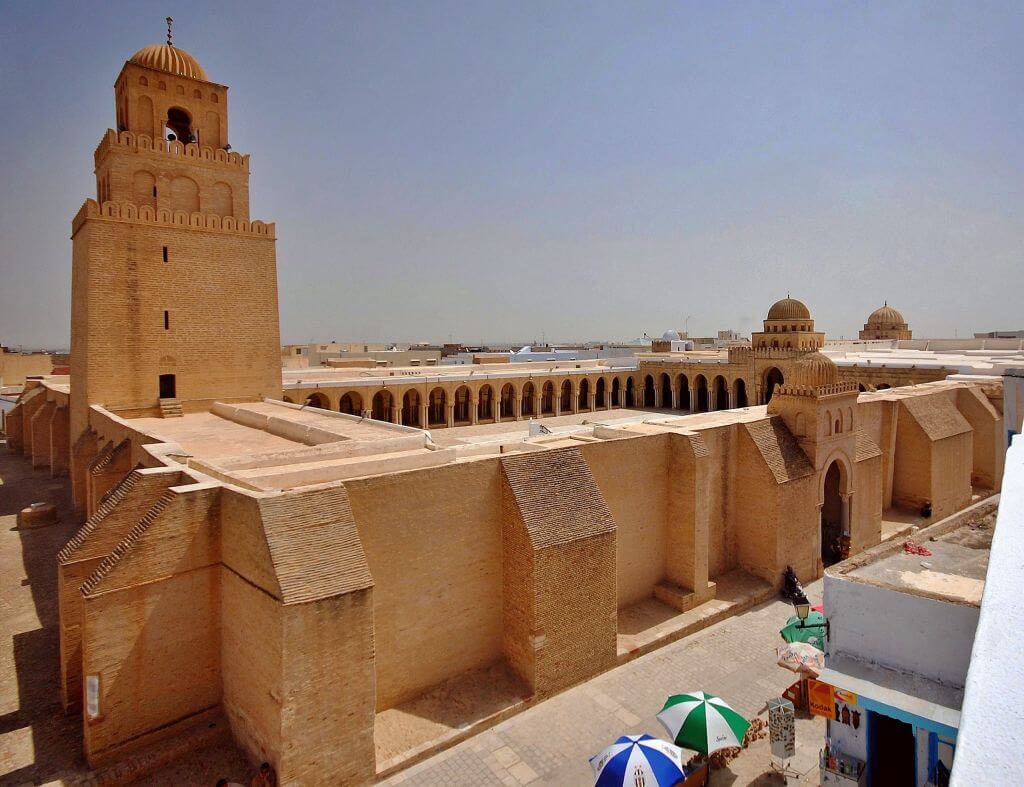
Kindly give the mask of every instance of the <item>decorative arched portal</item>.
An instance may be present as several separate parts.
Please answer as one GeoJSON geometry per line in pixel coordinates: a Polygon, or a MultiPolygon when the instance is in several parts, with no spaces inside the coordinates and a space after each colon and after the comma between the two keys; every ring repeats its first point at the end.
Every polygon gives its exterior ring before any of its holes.
{"type": "Polygon", "coordinates": [[[625,400],[625,406],[628,408],[634,407],[636,401],[634,381],[632,377],[628,377],[626,381],[625,400]]]}
{"type": "Polygon", "coordinates": [[[848,533],[849,512],[844,498],[848,498],[848,478],[844,466],[836,459],[829,464],[824,476],[821,512],[821,559],[825,568],[842,560],[844,534],[848,533]]]}
{"type": "Polygon", "coordinates": [[[348,392],[341,397],[339,408],[340,412],[352,415],[361,416],[363,408],[361,396],[356,392],[348,392]]]}
{"type": "Polygon", "coordinates": [[[541,414],[554,414],[554,409],[555,399],[554,384],[550,381],[546,381],[542,387],[541,406],[541,414]]]}
{"type": "Polygon", "coordinates": [[[318,392],[313,392],[306,397],[305,406],[323,409],[329,409],[329,400],[325,394],[318,392]]]}
{"type": "Polygon", "coordinates": [[[428,398],[428,426],[443,426],[447,424],[446,413],[446,391],[440,387],[436,387],[430,391],[428,398]]]}
{"type": "Polygon", "coordinates": [[[376,393],[372,399],[371,408],[371,418],[382,421],[390,421],[390,414],[392,403],[392,393],[387,390],[383,390],[376,393]]]}
{"type": "Polygon", "coordinates": [[[590,384],[588,379],[584,377],[579,382],[577,398],[577,405],[578,411],[582,411],[589,410],[589,402],[590,384]]]}
{"type": "Polygon", "coordinates": [[[462,385],[455,391],[454,398],[454,407],[453,418],[456,423],[469,423],[471,420],[471,394],[470,390],[467,386],[462,385]]]}
{"type": "Polygon", "coordinates": [[[725,410],[729,409],[728,392],[726,380],[723,376],[719,375],[714,378],[713,385],[713,401],[715,410],[725,410]]]}
{"type": "Polygon", "coordinates": [[[531,416],[535,415],[534,411],[535,385],[531,382],[527,382],[523,387],[521,403],[521,416],[531,416]]]}
{"type": "Polygon", "coordinates": [[[733,384],[733,392],[734,406],[737,408],[744,408],[748,406],[748,401],[745,382],[742,378],[737,378],[733,384]]]}
{"type": "Polygon", "coordinates": [[[572,411],[572,385],[570,380],[564,380],[561,386],[559,411],[564,414],[572,411]]]}
{"type": "Polygon", "coordinates": [[[478,420],[482,421],[492,419],[493,407],[493,390],[490,385],[485,385],[480,388],[478,398],[478,420]]]}
{"type": "Polygon", "coordinates": [[[770,401],[776,388],[784,383],[784,377],[781,371],[776,367],[772,367],[764,373],[762,388],[763,390],[763,398],[765,405],[770,401]]]}
{"type": "Polygon", "coordinates": [[[603,409],[607,407],[606,400],[606,382],[604,378],[598,378],[595,384],[595,408],[599,408],[603,409]]]}
{"type": "Polygon", "coordinates": [[[706,377],[703,375],[698,375],[695,379],[694,383],[695,385],[696,403],[695,412],[707,412],[709,399],[708,394],[708,386],[706,377]]]}
{"type": "Polygon", "coordinates": [[[409,389],[403,396],[402,412],[401,416],[402,420],[402,424],[417,427],[421,427],[420,420],[420,397],[417,389],[409,389]]]}
{"type": "Polygon", "coordinates": [[[622,407],[622,400],[621,383],[619,378],[615,377],[612,381],[611,388],[611,407],[622,407]]]}
{"type": "Polygon", "coordinates": [[[686,375],[682,374],[677,376],[677,388],[679,392],[678,404],[678,408],[684,410],[690,410],[692,407],[690,399],[690,394],[689,381],[686,375]]]}
{"type": "Polygon", "coordinates": [[[661,407],[666,408],[671,408],[672,404],[672,389],[670,376],[666,373],[662,373],[660,376],[661,400],[661,407]]]}
{"type": "Polygon", "coordinates": [[[656,398],[654,378],[650,375],[646,375],[644,380],[643,403],[643,407],[654,407],[656,398]]]}
{"type": "Polygon", "coordinates": [[[515,387],[510,383],[506,383],[501,389],[499,414],[501,418],[510,418],[515,416],[515,387]]]}

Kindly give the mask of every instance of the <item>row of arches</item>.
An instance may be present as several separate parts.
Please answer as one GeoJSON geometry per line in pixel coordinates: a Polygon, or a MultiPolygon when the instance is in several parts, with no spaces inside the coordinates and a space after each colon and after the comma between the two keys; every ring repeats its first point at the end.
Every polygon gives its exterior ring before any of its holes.
{"type": "Polygon", "coordinates": [[[202,190],[194,180],[186,176],[176,176],[162,183],[159,191],[157,177],[149,170],[137,170],[132,177],[132,202],[139,206],[148,206],[154,209],[158,208],[158,194],[160,199],[159,207],[174,210],[181,210],[189,213],[200,212],[222,216],[233,216],[233,191],[230,184],[220,181],[202,190]]]}
{"type": "MultiPolygon", "coordinates": [[[[199,88],[193,88],[192,93],[193,98],[203,100],[203,94],[199,88]]],[[[145,87],[149,85],[149,79],[145,76],[140,76],[138,81],[139,85],[145,87]]],[[[219,95],[215,92],[211,92],[209,98],[212,103],[219,103],[219,95]]],[[[184,86],[179,84],[175,88],[175,92],[179,95],[185,95],[185,90],[184,86]]],[[[167,86],[166,82],[161,80],[156,87],[161,90],[166,90],[167,86]]]]}
{"type": "MultiPolygon", "coordinates": [[[[514,383],[496,384],[486,383],[474,390],[464,383],[452,391],[439,384],[428,391],[416,388],[397,391],[386,388],[375,391],[372,396],[353,390],[345,392],[338,401],[338,412],[423,428],[463,425],[481,422],[507,420],[637,406],[636,386],[632,377],[582,378],[575,383],[571,379],[539,381],[530,380],[520,386],[514,383]]],[[[323,391],[313,391],[304,398],[305,405],[332,410],[329,397],[323,391]]]]}
{"type": "Polygon", "coordinates": [[[688,411],[701,412],[747,407],[749,403],[746,383],[743,378],[735,378],[730,384],[723,375],[714,376],[710,381],[706,375],[698,374],[691,380],[687,375],[680,373],[673,378],[667,372],[656,376],[648,373],[644,378],[642,395],[643,407],[663,407],[688,411]]]}

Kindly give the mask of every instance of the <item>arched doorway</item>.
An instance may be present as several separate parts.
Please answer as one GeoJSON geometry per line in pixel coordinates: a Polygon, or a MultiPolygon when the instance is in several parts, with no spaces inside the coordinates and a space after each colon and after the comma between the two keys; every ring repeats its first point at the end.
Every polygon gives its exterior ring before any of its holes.
{"type": "Polygon", "coordinates": [[[428,426],[443,426],[447,424],[446,413],[446,393],[443,388],[437,387],[430,391],[428,399],[428,426]]]}
{"type": "Polygon", "coordinates": [[[390,421],[390,415],[392,398],[391,391],[383,390],[376,393],[372,399],[371,410],[371,417],[376,420],[385,421],[390,421]]]}
{"type": "Polygon", "coordinates": [[[859,383],[858,386],[858,391],[861,392],[865,392],[868,390],[867,389],[863,383],[859,383]]]}
{"type": "Polygon", "coordinates": [[[653,377],[650,375],[646,375],[644,382],[643,403],[643,407],[655,407],[655,386],[653,377]]]}
{"type": "Polygon", "coordinates": [[[733,382],[733,392],[734,404],[736,408],[744,408],[748,406],[748,401],[744,379],[738,378],[733,382]]]}
{"type": "Polygon", "coordinates": [[[607,407],[606,402],[606,382],[604,378],[598,378],[595,385],[595,408],[599,408],[603,409],[607,407]]]}
{"type": "Polygon", "coordinates": [[[326,395],[318,392],[313,392],[306,397],[305,406],[323,409],[329,409],[329,401],[326,395]]]}
{"type": "Polygon", "coordinates": [[[581,378],[579,385],[577,399],[577,405],[578,411],[582,411],[589,410],[589,392],[590,384],[588,378],[581,378]]]}
{"type": "Polygon", "coordinates": [[[662,373],[660,377],[661,399],[661,408],[672,408],[672,389],[670,376],[666,373],[662,373]]]}
{"type": "Polygon", "coordinates": [[[407,390],[403,396],[402,415],[402,424],[411,426],[420,427],[420,397],[418,391],[414,389],[407,390]]]}
{"type": "Polygon", "coordinates": [[[571,381],[566,380],[562,383],[560,395],[560,412],[564,414],[572,411],[572,386],[571,381]]]}
{"type": "Polygon", "coordinates": [[[689,381],[685,374],[681,374],[677,376],[677,386],[679,393],[678,408],[682,410],[691,410],[689,381]]]}
{"type": "Polygon", "coordinates": [[[825,568],[841,561],[842,539],[844,531],[844,503],[842,496],[845,478],[840,463],[835,459],[829,466],[825,474],[824,481],[823,501],[821,509],[821,559],[825,568]]]}
{"type": "Polygon", "coordinates": [[[635,385],[632,377],[628,377],[626,381],[625,402],[626,407],[629,408],[634,407],[636,399],[635,392],[635,385]]]}
{"type": "Polygon", "coordinates": [[[501,389],[499,414],[501,418],[511,418],[515,416],[514,400],[515,396],[515,390],[513,384],[507,383],[501,389]]]}
{"type": "Polygon", "coordinates": [[[554,386],[551,381],[546,381],[542,387],[541,406],[541,414],[553,414],[555,401],[554,386]]]}
{"type": "Polygon", "coordinates": [[[727,385],[724,377],[720,375],[714,378],[713,386],[714,398],[714,409],[719,411],[729,409],[728,392],[727,385]]]}
{"type": "Polygon", "coordinates": [[[784,377],[781,371],[776,367],[772,367],[765,372],[763,379],[763,397],[765,405],[770,401],[776,388],[784,383],[784,377]]]}
{"type": "Polygon", "coordinates": [[[479,391],[478,406],[478,420],[480,421],[492,419],[493,395],[493,389],[488,385],[483,385],[479,391]]]}
{"type": "Polygon", "coordinates": [[[453,418],[456,423],[469,423],[471,420],[471,414],[470,410],[471,404],[471,393],[468,387],[463,385],[456,390],[454,397],[454,407],[453,418]]]}
{"type": "Polygon", "coordinates": [[[523,388],[521,402],[521,415],[526,416],[534,416],[534,409],[535,387],[532,382],[527,382],[523,388]]]}
{"type": "Polygon", "coordinates": [[[621,398],[621,384],[618,377],[612,379],[611,396],[611,407],[621,407],[622,403],[621,398]]]}
{"type": "Polygon", "coordinates": [[[696,412],[707,412],[709,399],[708,394],[708,389],[707,380],[704,375],[698,375],[695,379],[696,406],[695,409],[696,412]]]}
{"type": "Polygon", "coordinates": [[[340,412],[352,415],[360,416],[363,408],[361,397],[357,392],[348,392],[341,397],[339,408],[340,412]]]}

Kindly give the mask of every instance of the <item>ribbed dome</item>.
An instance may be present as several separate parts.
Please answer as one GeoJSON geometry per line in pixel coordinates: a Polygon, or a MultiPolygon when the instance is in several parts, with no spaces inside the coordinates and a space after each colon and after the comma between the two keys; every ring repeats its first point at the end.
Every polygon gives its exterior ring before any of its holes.
{"type": "Polygon", "coordinates": [[[889,307],[887,303],[873,312],[868,319],[868,325],[873,325],[886,324],[884,325],[895,324],[899,325],[905,323],[903,315],[893,307],[889,307]]]}
{"type": "Polygon", "coordinates": [[[809,310],[805,304],[798,300],[787,297],[777,302],[771,306],[767,316],[767,320],[806,320],[811,318],[809,310]]]}
{"type": "Polygon", "coordinates": [[[838,383],[838,368],[831,359],[819,352],[815,352],[804,356],[796,362],[791,373],[786,380],[787,384],[810,386],[814,387],[838,383]]]}
{"type": "Polygon", "coordinates": [[[205,71],[194,57],[180,48],[167,44],[154,44],[141,49],[130,58],[129,62],[150,68],[186,77],[209,81],[205,71]]]}

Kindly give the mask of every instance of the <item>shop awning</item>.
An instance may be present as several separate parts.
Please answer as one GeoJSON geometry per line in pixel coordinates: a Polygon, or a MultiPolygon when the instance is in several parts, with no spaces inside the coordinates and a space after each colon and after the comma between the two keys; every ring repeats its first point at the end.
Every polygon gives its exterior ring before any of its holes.
{"type": "Polygon", "coordinates": [[[818,680],[859,695],[858,703],[868,709],[941,734],[955,740],[960,721],[960,709],[964,690],[943,685],[920,676],[875,665],[846,657],[828,657],[826,668],[821,673],[818,680]]]}

